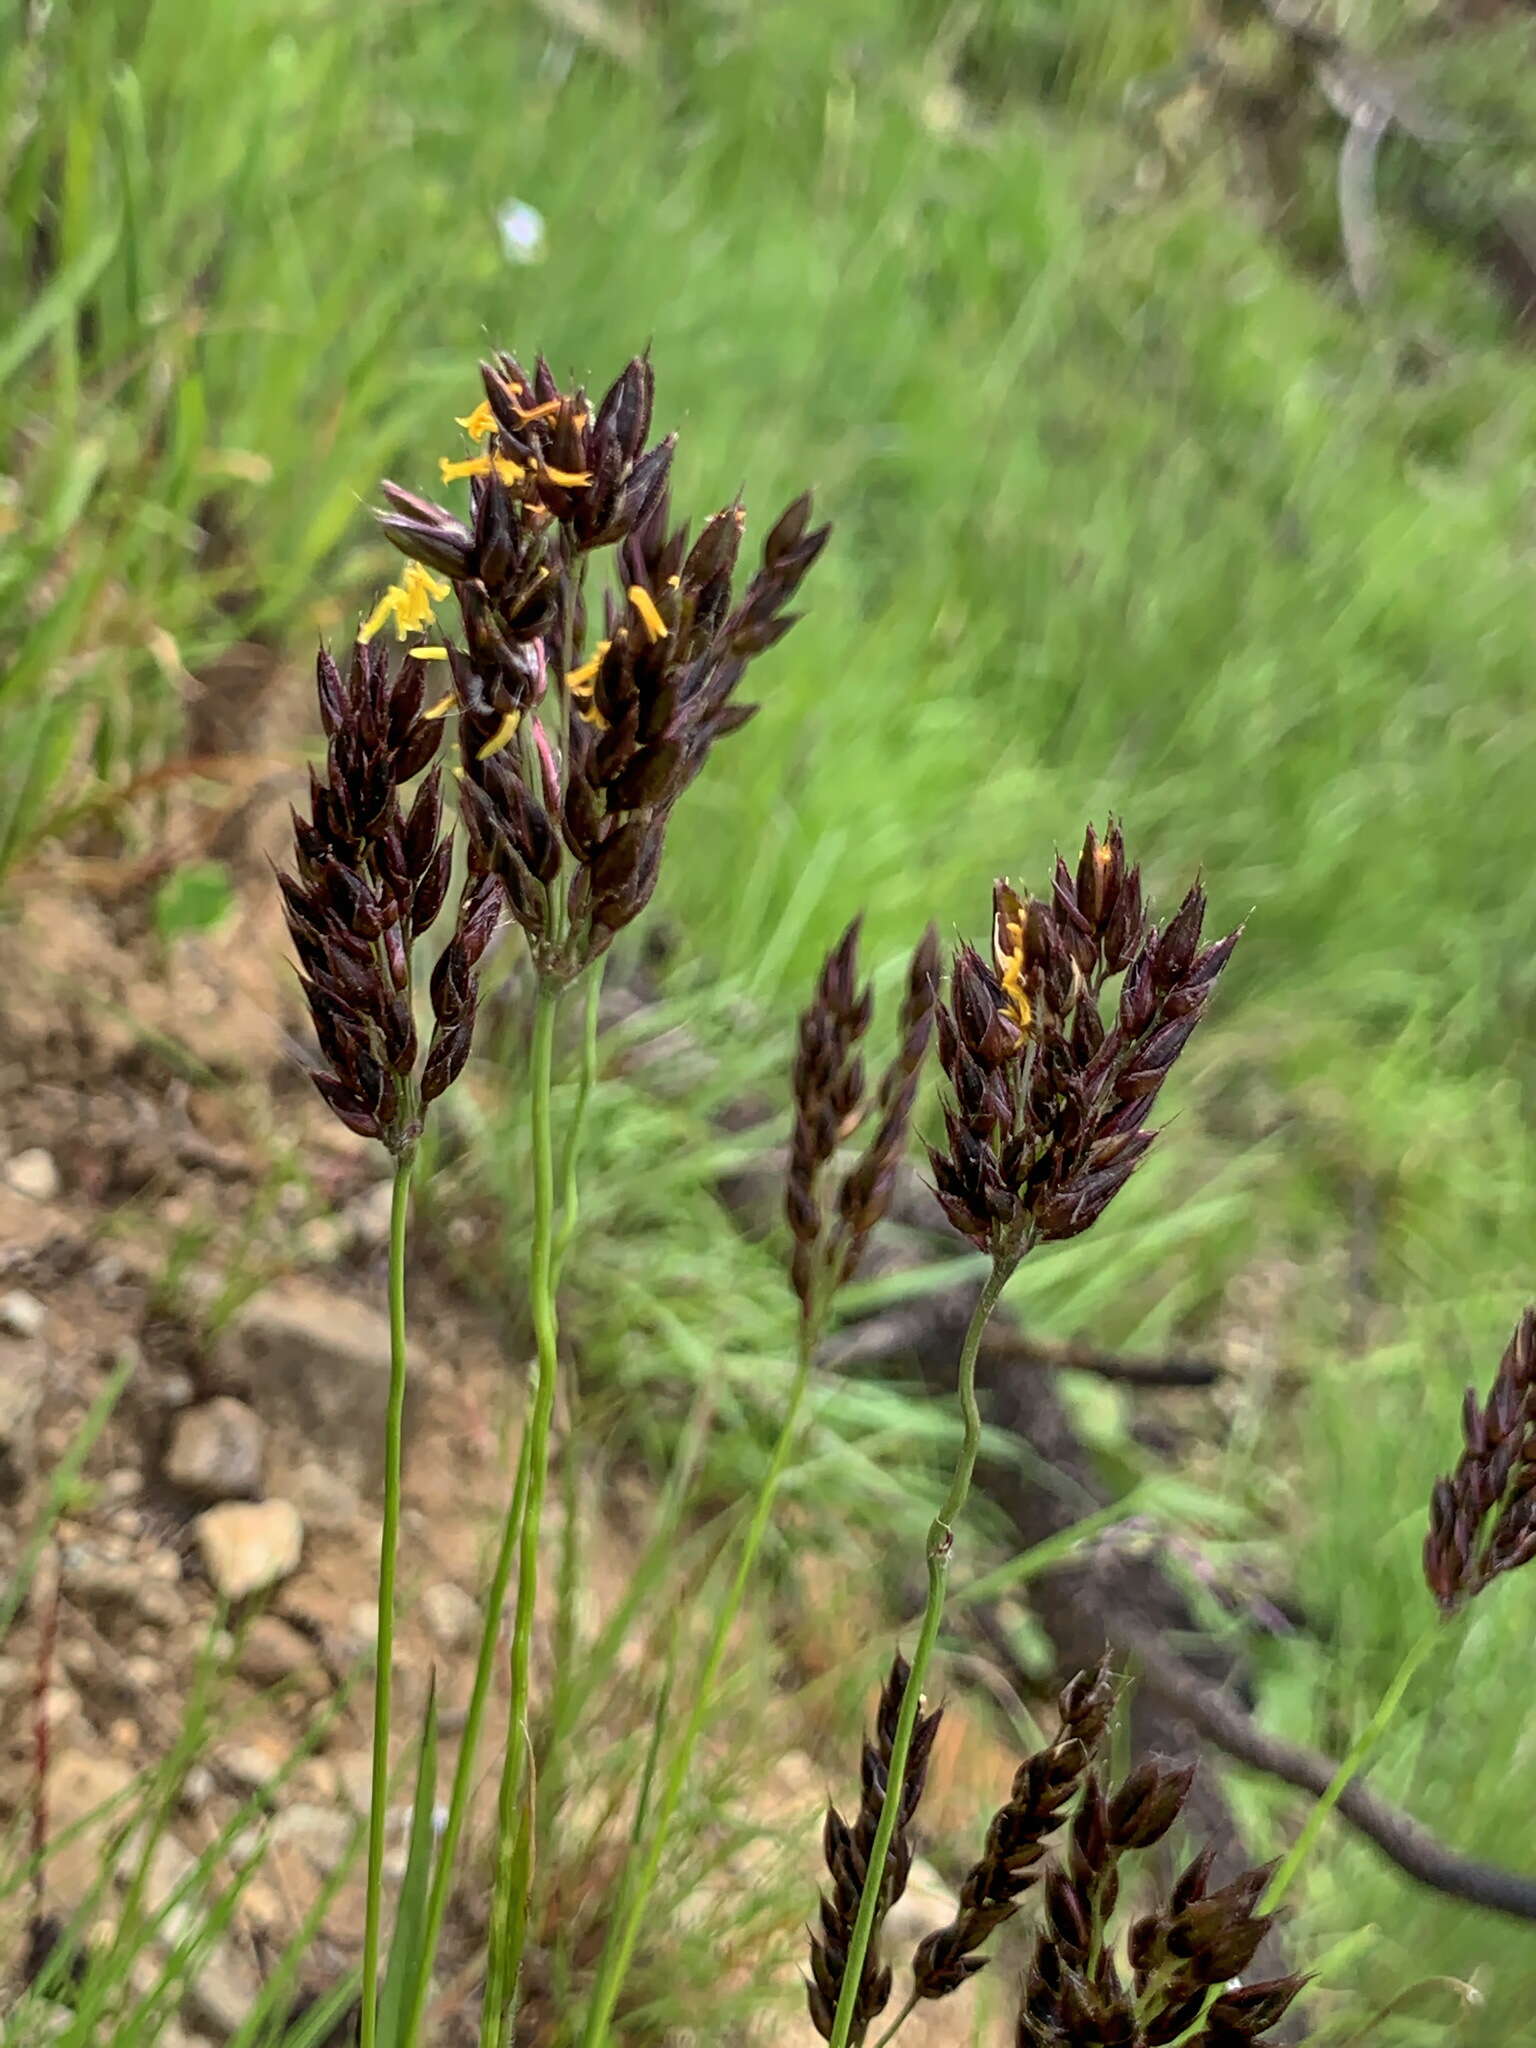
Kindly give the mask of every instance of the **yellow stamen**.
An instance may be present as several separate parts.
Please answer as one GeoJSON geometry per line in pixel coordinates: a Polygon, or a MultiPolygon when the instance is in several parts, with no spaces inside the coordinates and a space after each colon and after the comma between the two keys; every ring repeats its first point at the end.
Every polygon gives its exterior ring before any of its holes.
{"type": "Polygon", "coordinates": [[[422,715],[425,720],[437,720],[443,718],[455,708],[456,701],[455,692],[449,692],[425,711],[422,715]]]}
{"type": "Polygon", "coordinates": [[[598,670],[611,644],[609,640],[600,640],[592,656],[566,676],[566,687],[573,694],[580,696],[590,696],[598,670]]]}
{"type": "Polygon", "coordinates": [[[521,724],[522,712],[519,708],[506,713],[491,737],[477,752],[476,759],[483,762],[501,751],[515,736],[521,724]]]}
{"type": "Polygon", "coordinates": [[[582,720],[600,731],[609,730],[610,723],[594,704],[589,703],[583,706],[577,713],[582,720]]]}
{"type": "Polygon", "coordinates": [[[1020,951],[1003,961],[1001,979],[1004,992],[1011,1012],[1020,1029],[1027,1032],[1032,1018],[1032,1005],[1023,985],[1024,960],[1021,946],[1020,951]]]}
{"type": "Polygon", "coordinates": [[[448,653],[446,646],[419,646],[411,650],[412,658],[422,661],[447,661],[448,653]]]}
{"type": "Polygon", "coordinates": [[[627,595],[653,643],[669,635],[669,630],[662,618],[650,593],[637,584],[629,587],[627,595]]]}
{"type": "Polygon", "coordinates": [[[558,414],[563,400],[557,397],[526,409],[513,400],[513,407],[520,421],[525,424],[534,422],[558,414]]]}
{"type": "Polygon", "coordinates": [[[1024,984],[1027,962],[1026,922],[1023,905],[1011,890],[999,884],[999,904],[995,924],[993,950],[995,964],[1009,1011],[1021,1031],[1028,1033],[1032,1019],[1032,1004],[1024,984]]]}
{"type": "Polygon", "coordinates": [[[680,587],[680,575],[672,574],[666,580],[666,586],[673,589],[680,587]]]}
{"type": "Polygon", "coordinates": [[[391,616],[398,593],[395,586],[391,586],[381,598],[360,627],[356,636],[358,643],[367,645],[391,616]]]}
{"type": "Polygon", "coordinates": [[[483,440],[497,430],[497,419],[488,399],[483,399],[468,416],[456,417],[455,422],[475,441],[483,440]]]}
{"type": "Polygon", "coordinates": [[[578,431],[584,429],[588,423],[589,417],[588,412],[580,411],[573,416],[573,424],[578,431]]]}
{"type": "Polygon", "coordinates": [[[502,481],[508,485],[521,481],[526,473],[524,467],[508,457],[483,455],[460,461],[440,458],[439,464],[441,479],[445,484],[466,478],[488,476],[493,468],[502,481]]]}
{"type": "Polygon", "coordinates": [[[545,465],[541,469],[541,478],[558,486],[569,488],[578,488],[588,485],[591,481],[591,474],[587,472],[569,472],[545,465]]]}
{"type": "Polygon", "coordinates": [[[400,584],[389,586],[357,633],[358,643],[367,644],[392,617],[394,622],[396,638],[403,641],[410,633],[422,631],[435,623],[432,604],[449,596],[450,585],[433,575],[417,562],[409,561],[400,584]]]}

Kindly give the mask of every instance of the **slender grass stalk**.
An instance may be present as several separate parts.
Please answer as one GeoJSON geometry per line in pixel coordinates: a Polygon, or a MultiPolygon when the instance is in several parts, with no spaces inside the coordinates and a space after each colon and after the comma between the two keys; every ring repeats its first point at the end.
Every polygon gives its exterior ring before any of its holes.
{"type": "Polygon", "coordinates": [[[1271,1913],[1280,1903],[1310,1851],[1337,1802],[1368,1761],[1395,1716],[1412,1681],[1442,1631],[1438,1621],[1423,1632],[1408,1651],[1372,1717],[1345,1755],[1328,1787],[1316,1803],[1296,1839],[1275,1872],[1259,1902],[1260,1913],[1271,1913]]]}
{"type": "Polygon", "coordinates": [[[874,2048],[887,2048],[900,2030],[916,2009],[920,2001],[920,1993],[914,1989],[898,2012],[895,2018],[879,2037],[874,2048]]]}
{"type": "Polygon", "coordinates": [[[685,1724],[666,1773],[641,1864],[632,1884],[626,1879],[602,1959],[582,2035],[582,2048],[592,2048],[604,2041],[633,1953],[709,1709],[731,1630],[739,1614],[799,1426],[816,1345],[819,1319],[802,1318],[796,1371],[781,1427],[745,1534],[732,1581],[719,1608],[685,1724]]]}
{"type": "Polygon", "coordinates": [[[360,2036],[361,2048],[375,2048],[377,2037],[377,1981],[381,1947],[383,1872],[388,1792],[396,1572],[401,1495],[403,1420],[406,1374],[405,1266],[406,1228],[415,1148],[397,1156],[393,1182],[389,1250],[390,1379],[386,1419],[384,1502],[379,1571],[371,1791],[368,1838],[360,2036]]]}
{"type": "Polygon", "coordinates": [[[585,991],[582,1052],[576,1097],[563,1148],[560,1171],[560,1220],[553,1256],[553,1285],[558,1288],[565,1260],[579,1223],[579,1164],[582,1133],[597,1074],[599,1009],[605,959],[599,961],[588,973],[585,991]]]}
{"type": "Polygon", "coordinates": [[[927,1546],[928,1595],[891,1751],[884,1802],[846,1962],[830,2048],[847,2048],[899,1808],[914,1728],[920,1710],[924,1680],[938,1636],[943,1613],[956,1522],[966,1502],[980,1444],[981,1419],[975,1393],[975,1369],[982,1334],[1013,1267],[997,1261],[981,1291],[964,1338],[958,1366],[958,1388],[963,1420],[962,1442],[946,1496],[929,1531],[927,1546]]]}
{"type": "Polygon", "coordinates": [[[518,1539],[518,1590],[511,1648],[511,1679],[506,1744],[499,1797],[498,1849],[481,2038],[482,2048],[498,2048],[505,2037],[505,2021],[514,1998],[526,1928],[532,1860],[517,1858],[526,1750],[532,1638],[538,1581],[539,1547],[557,1381],[557,1324],[553,1270],[555,1183],[551,1122],[551,1088],[554,1036],[560,996],[559,985],[545,982],[538,992],[530,1052],[530,1125],[533,1159],[534,1205],[529,1290],[538,1368],[527,1429],[528,1484],[518,1539]]]}
{"type": "Polygon", "coordinates": [[[424,1920],[421,1965],[412,1988],[399,2048],[414,2048],[422,2025],[433,1966],[455,1874],[457,1850],[467,1816],[480,1737],[499,1644],[501,1619],[524,1516],[528,1487],[532,1436],[525,1430],[517,1468],[512,1499],[504,1522],[487,1594],[477,1662],[424,1920]]]}

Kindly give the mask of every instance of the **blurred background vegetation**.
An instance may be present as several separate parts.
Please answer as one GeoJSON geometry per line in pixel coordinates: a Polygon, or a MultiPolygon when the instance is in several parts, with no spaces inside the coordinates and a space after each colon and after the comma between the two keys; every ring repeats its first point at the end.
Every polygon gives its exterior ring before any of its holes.
{"type": "MultiPolygon", "coordinates": [[[[366,515],[381,472],[427,488],[491,344],[599,384],[649,342],[684,503],[745,494],[759,521],[808,481],[838,529],[803,623],[774,661],[763,714],[684,808],[659,904],[662,990],[716,1056],[715,1095],[677,1102],[616,1083],[593,1142],[584,1257],[573,1274],[586,1374],[615,1390],[715,1382],[743,1476],[761,1452],[752,1417],[784,1371],[785,1324],[769,1253],[724,1239],[710,1190],[734,1149],[707,1119],[712,1102],[780,1088],[788,1023],[821,948],[857,907],[887,961],[932,917],[974,935],[994,871],[1032,879],[1090,815],[1119,812],[1161,898],[1203,868],[1219,922],[1250,925],[1167,1142],[1103,1228],[1030,1271],[1020,1305],[1033,1330],[1130,1348],[1199,1342],[1237,1311],[1252,1322],[1251,1365],[1182,1484],[1182,1509],[1217,1553],[1266,1559],[1297,1592],[1312,1632],[1267,1648],[1258,1711],[1270,1727],[1338,1750],[1423,1624],[1416,1555],[1429,1477],[1450,1455],[1460,1386],[1485,1379],[1532,1280],[1532,1089],[1536,1076],[1536,697],[1531,690],[1533,369],[1518,263],[1497,225],[1530,180],[1530,22],[1520,9],[1343,0],[1328,24],[1391,89],[1446,115],[1428,147],[1391,123],[1372,172],[1379,273],[1360,304],[1338,213],[1339,76],[1259,7],[1166,0],[543,0],[21,1],[4,24],[0,270],[0,862],[15,893],[59,841],[131,855],[152,842],[163,777],[198,768],[186,721],[198,680],[244,649],[302,661],[319,631],[343,636],[390,567],[366,515]]],[[[1491,1597],[1411,1698],[1375,1774],[1429,1826],[1471,1854],[1528,1864],[1536,1769],[1529,1719],[1530,1586],[1491,1597]]],[[[1458,2041],[1536,2041],[1530,1933],[1417,1890],[1335,1826],[1304,1885],[1296,1953],[1352,1994],[1333,2039],[1405,1986],[1442,1971],[1480,1986],[1458,2041]]],[[[866,1557],[910,1488],[889,1452],[820,1471],[821,1513],[866,1557]]],[[[857,1454],[877,1427],[921,1462],[943,1426],[917,1403],[859,1390],[825,1420],[857,1454]]],[[[468,1168],[520,1224],[518,1152],[492,1130],[468,1168]]],[[[1406,2044],[1447,2039],[1446,2001],[1426,1992],[1373,2037],[1406,2044]]],[[[1278,1842],[1295,1799],[1233,1780],[1256,1836],[1278,1842]]],[[[1096,1419],[1110,1456],[1145,1462],[1113,1403],[1096,1419]]]]}

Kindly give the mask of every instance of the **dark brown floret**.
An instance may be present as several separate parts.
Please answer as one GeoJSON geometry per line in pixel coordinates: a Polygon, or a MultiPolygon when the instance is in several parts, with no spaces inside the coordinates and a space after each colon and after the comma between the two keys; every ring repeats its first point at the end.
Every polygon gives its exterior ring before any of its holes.
{"type": "MultiPolygon", "coordinates": [[[[418,1046],[412,1003],[412,948],[441,912],[451,872],[451,848],[442,828],[440,777],[435,768],[423,778],[407,813],[399,791],[430,765],[442,728],[424,715],[425,679],[422,665],[407,653],[391,661],[382,648],[357,644],[345,674],[323,649],[317,658],[317,692],[327,751],[324,775],[310,774],[310,817],[293,814],[295,872],[278,878],[301,981],[325,1065],[312,1075],[321,1097],[347,1127],[400,1153],[418,1137],[424,1092],[416,1086],[418,1046]]],[[[464,1056],[472,1010],[472,978],[455,1011],[464,1056]]]]}
{"type": "Polygon", "coordinates": [[[1477,1595],[1498,1575],[1518,1568],[1536,1555],[1536,1307],[1527,1307],[1510,1338],[1486,1401],[1479,1405],[1474,1390],[1467,1389],[1462,1412],[1463,1451],[1453,1473],[1435,1482],[1423,1558],[1426,1582],[1445,1613],[1450,1614],[1477,1595]]]}
{"type": "Polygon", "coordinates": [[[643,910],[656,884],[669,816],[717,741],[745,725],[754,709],[735,700],[748,663],[788,631],[794,594],[826,542],[828,528],[810,526],[808,495],[796,501],[768,534],[761,565],[737,599],[733,586],[745,515],[735,502],[712,516],[694,541],[668,518],[671,436],[647,448],[654,385],[648,360],[635,357],[595,408],[580,389],[563,393],[541,357],[530,378],[510,355],[481,366],[487,400],[470,422],[484,449],[444,474],[469,477],[468,521],[392,483],[382,528],[411,559],[450,580],[463,631],[446,643],[475,871],[498,878],[542,974],[566,982],[586,969],[643,910]],[[597,635],[589,632],[588,559],[604,547],[617,550],[597,635]]]}
{"type": "Polygon", "coordinates": [[[794,1110],[786,1184],[786,1211],[794,1244],[790,1274],[806,1318],[815,1319],[832,1291],[855,1273],[872,1232],[888,1206],[907,1136],[938,999],[939,952],[936,932],[930,926],[912,956],[900,1019],[898,1047],[870,1102],[859,1047],[872,1018],[872,990],[858,988],[858,920],[853,921],[825,961],[812,1002],[801,1018],[791,1087],[794,1110]],[[871,1115],[876,1119],[874,1130],[830,1202],[824,1199],[821,1179],[838,1150],[871,1115]]]}
{"type": "MultiPolygon", "coordinates": [[[[810,1938],[811,1975],[806,1988],[812,2024],[824,2039],[830,2039],[846,1971],[849,1950],[883,1808],[892,1748],[911,1670],[898,1653],[881,1692],[874,1739],[862,1748],[860,1808],[851,1827],[834,1806],[829,1806],[823,1834],[823,1853],[833,1884],[821,1898],[817,1929],[810,1938]]],[[[858,2041],[889,2001],[892,1971],[879,1957],[878,1935],[886,1915],[905,1890],[914,1852],[910,1828],[923,1793],[942,1709],[917,1716],[907,1761],[898,1814],[881,1881],[877,1911],[854,2012],[853,2039],[858,2041]]]]}
{"type": "Polygon", "coordinates": [[[1058,1731],[1051,1745],[1025,1759],[1016,1773],[1008,1802],[992,1817],[982,1858],[969,1870],[961,1886],[959,1911],[952,1923],[921,1941],[913,1959],[914,1987],[920,1998],[935,1999],[956,1991],[989,1960],[973,1952],[1017,1912],[1020,1898],[1042,1877],[1047,1840],[1064,1820],[1106,1732],[1115,1700],[1106,1664],[1075,1677],[1058,1698],[1058,1731]]]}
{"type": "Polygon", "coordinates": [[[967,945],[956,955],[949,1006],[939,1014],[940,1057],[950,1084],[943,1146],[929,1148],[935,1191],[947,1218],[983,1251],[1014,1261],[1031,1243],[1075,1236],[1093,1224],[1154,1142],[1145,1121],[1173,1064],[1195,1029],[1240,934],[1200,947],[1206,898],[1197,885],[1162,930],[1146,918],[1138,869],[1128,866],[1118,826],[1101,843],[1090,825],[1075,872],[1058,858],[1049,902],[1020,898],[1005,881],[995,885],[992,961],[967,945]],[[1118,999],[1110,1003],[1109,985],[1119,977],[1118,999]]]}
{"type": "Polygon", "coordinates": [[[1184,1868],[1164,1901],[1132,1923],[1123,1946],[1132,1976],[1127,1984],[1117,1963],[1112,1924],[1123,1859],[1157,1844],[1180,1816],[1194,1774],[1153,1760],[1140,1764],[1114,1792],[1105,1793],[1090,1771],[1071,1830],[1067,1853],[1045,1878],[1045,1917],[1023,1985],[1016,2032],[1017,2048],[1096,2048],[1109,2041],[1127,2048],[1170,2048],[1199,2026],[1192,2040],[1210,2048],[1229,2048],[1258,2039],[1279,2021],[1306,1981],[1298,1976],[1246,1986],[1234,1982],[1249,1965],[1273,1922],[1259,1907],[1273,1867],[1246,1870],[1220,1889],[1209,1888],[1213,1852],[1204,1849],[1184,1868]]]}

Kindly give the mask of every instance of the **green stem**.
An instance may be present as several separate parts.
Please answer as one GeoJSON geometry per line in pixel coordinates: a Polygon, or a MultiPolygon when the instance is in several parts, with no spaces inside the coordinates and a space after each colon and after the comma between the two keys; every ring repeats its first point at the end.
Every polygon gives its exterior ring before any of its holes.
{"type": "Polygon", "coordinates": [[[915,2010],[919,2002],[919,1994],[915,1989],[909,1996],[893,2021],[880,2036],[876,2044],[876,2048],[886,2048],[915,2010]]]}
{"type": "Polygon", "coordinates": [[[1433,1623],[1411,1647],[1368,1724],[1353,1743],[1261,1897],[1256,1911],[1271,1913],[1279,1904],[1313,1846],[1330,1812],[1366,1763],[1392,1721],[1412,1681],[1440,1634],[1440,1623],[1433,1623]]]}
{"type": "Polygon", "coordinates": [[[579,1222],[579,1164],[582,1129],[597,1076],[599,1007],[604,963],[601,959],[589,972],[585,992],[582,1056],[576,1097],[563,1148],[560,1175],[560,1222],[553,1255],[554,1285],[557,1291],[565,1260],[579,1222]]]}
{"type": "Polygon", "coordinates": [[[390,1377],[386,1418],[383,1524],[379,1565],[371,1791],[369,1819],[361,2007],[361,2048],[375,2048],[377,2033],[377,1988],[381,1941],[383,1870],[388,1793],[396,1571],[401,1498],[403,1415],[407,1373],[405,1291],[406,1228],[414,1153],[414,1147],[397,1156],[393,1184],[389,1249],[390,1377]]]}
{"type": "Polygon", "coordinates": [[[499,1797],[498,1850],[481,2040],[483,2048],[499,2048],[505,2037],[505,2022],[514,2002],[527,1921],[530,1868],[517,1855],[528,1732],[532,1638],[538,1582],[539,1548],[557,1382],[557,1323],[553,1274],[555,1183],[551,1122],[553,1044],[561,989],[547,980],[538,991],[530,1053],[530,1117],[534,1201],[529,1297],[537,1350],[537,1373],[528,1425],[528,1483],[518,1542],[518,1586],[510,1659],[510,1693],[506,1744],[499,1797]]]}
{"type": "Polygon", "coordinates": [[[475,1674],[425,1916],[421,1946],[421,1964],[413,1983],[400,2048],[414,2048],[424,2015],[430,1982],[455,1872],[458,1845],[467,1816],[479,1743],[500,1637],[500,1624],[527,1499],[532,1436],[525,1430],[509,1510],[505,1518],[488,1590],[475,1674]]]}
{"type": "Polygon", "coordinates": [[[844,1970],[830,2048],[848,2048],[866,1959],[871,1945],[889,1853],[898,1818],[908,1757],[921,1704],[924,1678],[932,1658],[942,1619],[956,1523],[967,1498],[980,1443],[981,1419],[975,1396],[975,1368],[982,1334],[1016,1261],[998,1260],[982,1289],[963,1342],[958,1368],[958,1390],[963,1419],[962,1442],[947,1494],[930,1529],[927,1544],[928,1595],[894,1736],[887,1774],[887,1786],[844,1970]]]}
{"type": "Polygon", "coordinates": [[[608,1939],[582,2034],[582,2048],[593,2048],[603,2042],[636,1945],[676,1812],[688,1783],[694,1754],[713,1700],[714,1686],[771,1516],[776,1496],[795,1440],[809,1380],[817,1333],[815,1324],[802,1319],[796,1372],[781,1427],[761,1484],[729,1589],[718,1607],[702,1670],[693,1691],[688,1717],[669,1765],[637,1877],[621,1893],[621,1907],[608,1939]]]}

